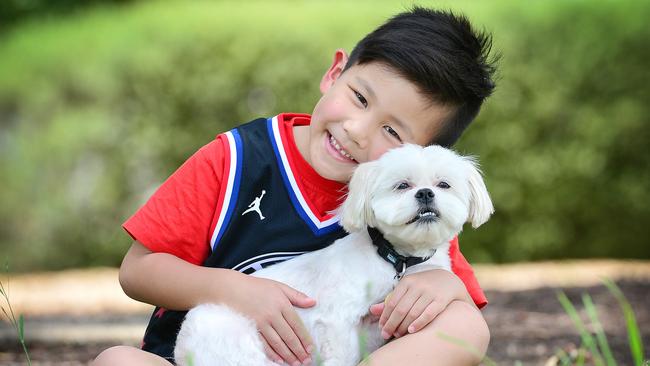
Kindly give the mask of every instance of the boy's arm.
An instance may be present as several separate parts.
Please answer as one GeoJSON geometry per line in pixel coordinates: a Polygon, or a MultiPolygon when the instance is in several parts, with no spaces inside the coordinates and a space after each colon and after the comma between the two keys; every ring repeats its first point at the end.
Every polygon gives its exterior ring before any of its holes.
{"type": "Polygon", "coordinates": [[[125,257],[120,273],[120,280],[126,293],[135,299],[171,309],[186,310],[200,303],[211,302],[224,303],[255,321],[267,345],[267,355],[272,359],[283,359],[291,363],[298,357],[301,361],[307,357],[305,349],[311,342],[292,305],[309,307],[313,300],[307,300],[292,289],[273,281],[247,276],[232,270],[199,267],[210,253],[210,241],[222,198],[222,182],[228,175],[231,148],[227,136],[221,135],[195,153],[165,181],[139,210],[122,226],[136,241],[125,257]],[[264,294],[265,301],[264,306],[250,300],[264,294]]]}
{"type": "Polygon", "coordinates": [[[129,250],[122,263],[119,274],[120,283],[126,294],[134,299],[173,310],[187,310],[201,303],[223,303],[253,319],[266,342],[265,346],[268,355],[275,361],[284,360],[290,364],[306,361],[309,357],[308,350],[312,343],[309,335],[295,312],[293,305],[301,307],[310,307],[316,304],[314,300],[288,286],[278,282],[246,275],[234,270],[197,266],[168,253],[154,253],[136,241],[129,250]],[[264,306],[250,299],[252,293],[257,298],[264,298],[264,306]]]}
{"type": "MultiPolygon", "coordinates": [[[[381,315],[379,322],[382,327],[382,334],[386,339],[392,336],[398,337],[410,333],[414,333],[425,327],[444,310],[453,300],[459,300],[480,308],[488,303],[474,275],[473,270],[460,251],[457,237],[451,241],[449,253],[453,273],[443,269],[430,269],[435,267],[431,266],[426,270],[406,275],[398,284],[393,292],[385,299],[384,303],[373,305],[370,311],[376,315],[381,315]]],[[[424,270],[426,262],[420,265],[424,270]]]]}
{"type": "Polygon", "coordinates": [[[374,305],[369,309],[373,315],[380,315],[379,324],[382,329],[382,337],[386,339],[403,336],[408,333],[414,333],[425,327],[453,301],[458,300],[468,303],[475,307],[474,302],[462,282],[455,274],[443,269],[432,269],[411,274],[403,277],[393,291],[388,295],[383,303],[374,305]]]}
{"type": "Polygon", "coordinates": [[[215,298],[223,297],[222,290],[224,281],[237,281],[236,274],[223,269],[211,268],[194,265],[171,254],[161,252],[154,253],[136,241],[132,245],[125,257],[120,268],[119,276],[120,284],[127,295],[136,300],[173,310],[187,310],[201,303],[214,302],[215,298]]]}

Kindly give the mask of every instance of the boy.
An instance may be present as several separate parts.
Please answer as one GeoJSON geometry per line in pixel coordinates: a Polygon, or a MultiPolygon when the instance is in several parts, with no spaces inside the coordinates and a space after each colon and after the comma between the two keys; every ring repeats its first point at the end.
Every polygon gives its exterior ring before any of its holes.
{"type": "MultiPolygon", "coordinates": [[[[331,212],[341,201],[345,185],[357,164],[378,158],[386,151],[403,143],[452,145],[477,114],[484,99],[491,94],[493,68],[486,60],[490,45],[490,36],[474,34],[467,20],[449,13],[416,8],[398,15],[365,37],[348,56],[341,50],[336,51],[333,62],[319,84],[322,95],[311,115],[283,114],[271,119],[259,119],[217,137],[213,142],[203,147],[169,178],[150,199],[124,226],[135,240],[120,269],[120,281],[126,294],[135,299],[157,305],[144,338],[143,351],[126,347],[110,348],[95,359],[95,365],[130,364],[170,365],[176,333],[187,309],[204,302],[224,303],[255,320],[271,360],[296,365],[311,363],[312,342],[292,307],[309,308],[318,302],[283,284],[246,275],[266,265],[324,247],[344,234],[331,212]]],[[[462,339],[484,354],[489,340],[488,328],[475,305],[482,306],[487,302],[455,240],[450,253],[455,274],[422,265],[405,276],[384,303],[375,305],[369,311],[377,317],[384,337],[395,339],[371,355],[372,365],[479,364],[477,356],[437,336],[441,332],[462,339]]]]}

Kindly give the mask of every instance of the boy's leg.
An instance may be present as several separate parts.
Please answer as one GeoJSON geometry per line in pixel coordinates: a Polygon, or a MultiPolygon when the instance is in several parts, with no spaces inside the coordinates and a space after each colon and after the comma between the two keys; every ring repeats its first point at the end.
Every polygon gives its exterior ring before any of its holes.
{"type": "Polygon", "coordinates": [[[488,328],[479,310],[464,302],[454,301],[426,327],[418,332],[406,335],[387,344],[371,354],[368,363],[361,363],[365,366],[400,365],[416,366],[421,365],[434,365],[438,366],[447,365],[457,366],[462,365],[478,365],[486,352],[490,337],[488,328]],[[476,351],[469,351],[466,347],[458,345],[440,337],[439,333],[461,340],[476,351]]]}
{"type": "Polygon", "coordinates": [[[97,357],[90,365],[93,366],[113,366],[118,365],[123,366],[135,365],[158,366],[172,366],[172,364],[163,358],[156,355],[134,347],[124,346],[115,346],[103,351],[97,357]]]}

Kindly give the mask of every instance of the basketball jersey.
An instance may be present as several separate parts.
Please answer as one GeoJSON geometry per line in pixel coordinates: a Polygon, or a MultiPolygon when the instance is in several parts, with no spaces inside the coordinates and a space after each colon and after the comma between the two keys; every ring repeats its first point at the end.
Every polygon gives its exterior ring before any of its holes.
{"type": "MultiPolygon", "coordinates": [[[[220,214],[210,242],[212,251],[202,265],[210,267],[227,268],[249,274],[267,266],[289,259],[306,252],[322,249],[345,234],[335,215],[320,217],[312,211],[301,193],[288,160],[280,131],[282,127],[276,116],[268,119],[257,119],[225,133],[230,151],[227,184],[220,214]]],[[[186,312],[156,308],[149,322],[143,342],[143,349],[166,358],[173,362],[173,350],[177,334],[186,312]]]]}

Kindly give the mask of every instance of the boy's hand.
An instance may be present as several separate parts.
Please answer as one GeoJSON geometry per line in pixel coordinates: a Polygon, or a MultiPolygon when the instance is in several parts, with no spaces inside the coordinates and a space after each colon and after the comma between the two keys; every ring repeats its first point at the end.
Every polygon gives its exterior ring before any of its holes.
{"type": "Polygon", "coordinates": [[[285,362],[294,366],[311,362],[310,352],[313,347],[313,342],[293,306],[304,308],[315,306],[316,301],[304,294],[282,283],[267,279],[250,276],[246,276],[246,283],[234,291],[227,304],[254,320],[263,341],[267,355],[273,361],[279,363],[285,362]],[[259,299],[263,299],[263,304],[252,300],[252,296],[259,299]]]}
{"type": "Polygon", "coordinates": [[[375,315],[380,315],[379,325],[382,329],[382,337],[387,340],[392,336],[397,338],[409,333],[417,332],[426,326],[454,300],[461,300],[473,303],[464,285],[457,276],[450,272],[442,269],[434,269],[413,274],[403,277],[393,291],[388,295],[383,303],[372,305],[369,311],[375,315]]]}

